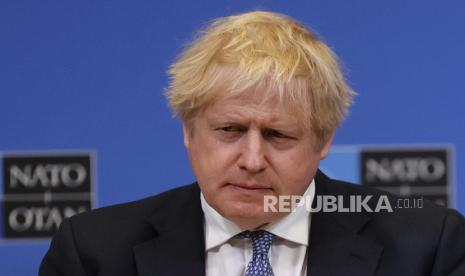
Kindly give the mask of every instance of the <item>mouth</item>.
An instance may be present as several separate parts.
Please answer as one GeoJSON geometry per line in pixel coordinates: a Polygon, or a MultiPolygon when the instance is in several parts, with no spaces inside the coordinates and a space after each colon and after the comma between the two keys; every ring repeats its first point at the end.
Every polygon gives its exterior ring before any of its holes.
{"type": "Polygon", "coordinates": [[[228,187],[229,186],[234,189],[241,191],[252,192],[265,192],[273,190],[271,188],[271,187],[264,185],[253,183],[228,183],[228,187]]]}

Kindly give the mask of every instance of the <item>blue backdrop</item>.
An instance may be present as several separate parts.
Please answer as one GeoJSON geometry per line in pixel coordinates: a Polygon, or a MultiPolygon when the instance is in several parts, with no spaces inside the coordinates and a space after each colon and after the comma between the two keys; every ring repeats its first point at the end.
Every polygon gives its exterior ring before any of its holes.
{"type": "MultiPolygon", "coordinates": [[[[173,0],[169,1],[0,1],[0,151],[51,150],[93,150],[96,154],[96,181],[98,185],[98,205],[102,206],[136,199],[194,181],[182,143],[180,123],[172,117],[162,93],[167,84],[166,69],[197,28],[214,18],[255,9],[265,9],[285,13],[314,28],[338,54],[347,68],[349,82],[359,94],[346,123],[337,133],[335,144],[393,144],[430,143],[453,144],[456,149],[457,208],[465,213],[465,153],[465,2],[460,0],[438,1],[412,0],[371,1],[367,0],[237,1],[216,0],[204,1],[173,0]]],[[[48,241],[31,242],[3,242],[0,246],[0,275],[35,275],[40,261],[48,245],[48,241]]]]}

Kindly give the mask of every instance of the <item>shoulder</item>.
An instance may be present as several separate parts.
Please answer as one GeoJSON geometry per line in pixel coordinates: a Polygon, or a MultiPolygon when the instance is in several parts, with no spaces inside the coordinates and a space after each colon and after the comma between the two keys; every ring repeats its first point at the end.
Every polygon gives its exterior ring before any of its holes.
{"type": "Polygon", "coordinates": [[[167,191],[160,194],[143,199],[127,203],[100,208],[87,212],[76,215],[64,221],[62,228],[68,229],[68,232],[61,229],[57,232],[67,232],[73,239],[78,251],[84,255],[101,254],[108,254],[95,249],[108,248],[113,247],[115,251],[130,252],[131,247],[139,243],[157,236],[156,230],[150,222],[150,218],[159,217],[158,221],[163,222],[165,218],[168,219],[174,216],[181,220],[183,215],[179,210],[185,208],[192,208],[196,201],[198,187],[196,184],[192,184],[167,191]]]}
{"type": "Polygon", "coordinates": [[[368,187],[337,180],[330,179],[323,175],[320,182],[327,194],[336,195],[342,195],[345,200],[353,196],[363,199],[369,197],[368,205],[372,211],[363,210],[353,213],[336,213],[331,215],[334,219],[345,226],[350,225],[345,229],[355,229],[350,227],[353,223],[363,217],[366,223],[357,230],[358,234],[383,245],[385,258],[393,260],[403,256],[413,263],[419,263],[428,262],[433,271],[437,271],[439,275],[447,269],[451,269],[456,264],[458,271],[465,271],[465,218],[455,210],[440,206],[420,197],[414,198],[406,198],[368,187]],[[390,210],[376,211],[376,206],[381,201],[390,204],[390,210]]]}
{"type": "Polygon", "coordinates": [[[196,184],[191,184],[169,190],[159,194],[142,199],[130,202],[98,208],[87,212],[76,215],[70,218],[71,224],[84,228],[91,228],[96,231],[103,228],[118,228],[131,225],[133,226],[141,223],[145,223],[147,218],[158,211],[168,211],[173,204],[188,204],[196,194],[197,186],[196,184]]]}
{"type": "MultiPolygon", "coordinates": [[[[133,275],[135,266],[132,251],[133,247],[156,237],[157,231],[150,222],[150,218],[157,216],[163,218],[167,217],[187,207],[192,208],[199,200],[197,183],[167,191],[155,196],[127,203],[115,205],[97,209],[76,215],[63,221],[59,229],[52,240],[49,250],[45,256],[40,267],[40,275],[61,275],[61,271],[72,271],[80,275],[90,275],[97,271],[103,271],[109,275],[133,275]]],[[[177,215],[178,219],[182,219],[182,213],[177,215]]]]}

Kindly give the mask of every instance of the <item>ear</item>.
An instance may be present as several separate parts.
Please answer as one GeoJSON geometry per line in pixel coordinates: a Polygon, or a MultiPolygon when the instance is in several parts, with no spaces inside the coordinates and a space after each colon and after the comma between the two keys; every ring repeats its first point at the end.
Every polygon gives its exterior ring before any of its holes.
{"type": "Polygon", "coordinates": [[[326,158],[329,153],[329,151],[333,143],[334,135],[334,133],[332,133],[327,139],[322,147],[322,149],[320,151],[320,160],[322,160],[326,158]]]}
{"type": "Polygon", "coordinates": [[[187,149],[189,146],[190,139],[189,135],[190,137],[190,132],[188,128],[184,122],[183,124],[183,133],[184,141],[184,145],[187,149]]]}

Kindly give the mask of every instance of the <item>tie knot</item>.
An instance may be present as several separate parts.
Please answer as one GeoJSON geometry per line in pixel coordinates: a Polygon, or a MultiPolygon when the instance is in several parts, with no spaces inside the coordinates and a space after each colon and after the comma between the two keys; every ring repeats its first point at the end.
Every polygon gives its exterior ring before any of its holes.
{"type": "Polygon", "coordinates": [[[274,235],[273,234],[263,230],[260,230],[256,231],[245,231],[239,234],[242,237],[251,239],[252,243],[253,251],[253,255],[260,254],[268,255],[269,250],[274,239],[274,235]]]}

